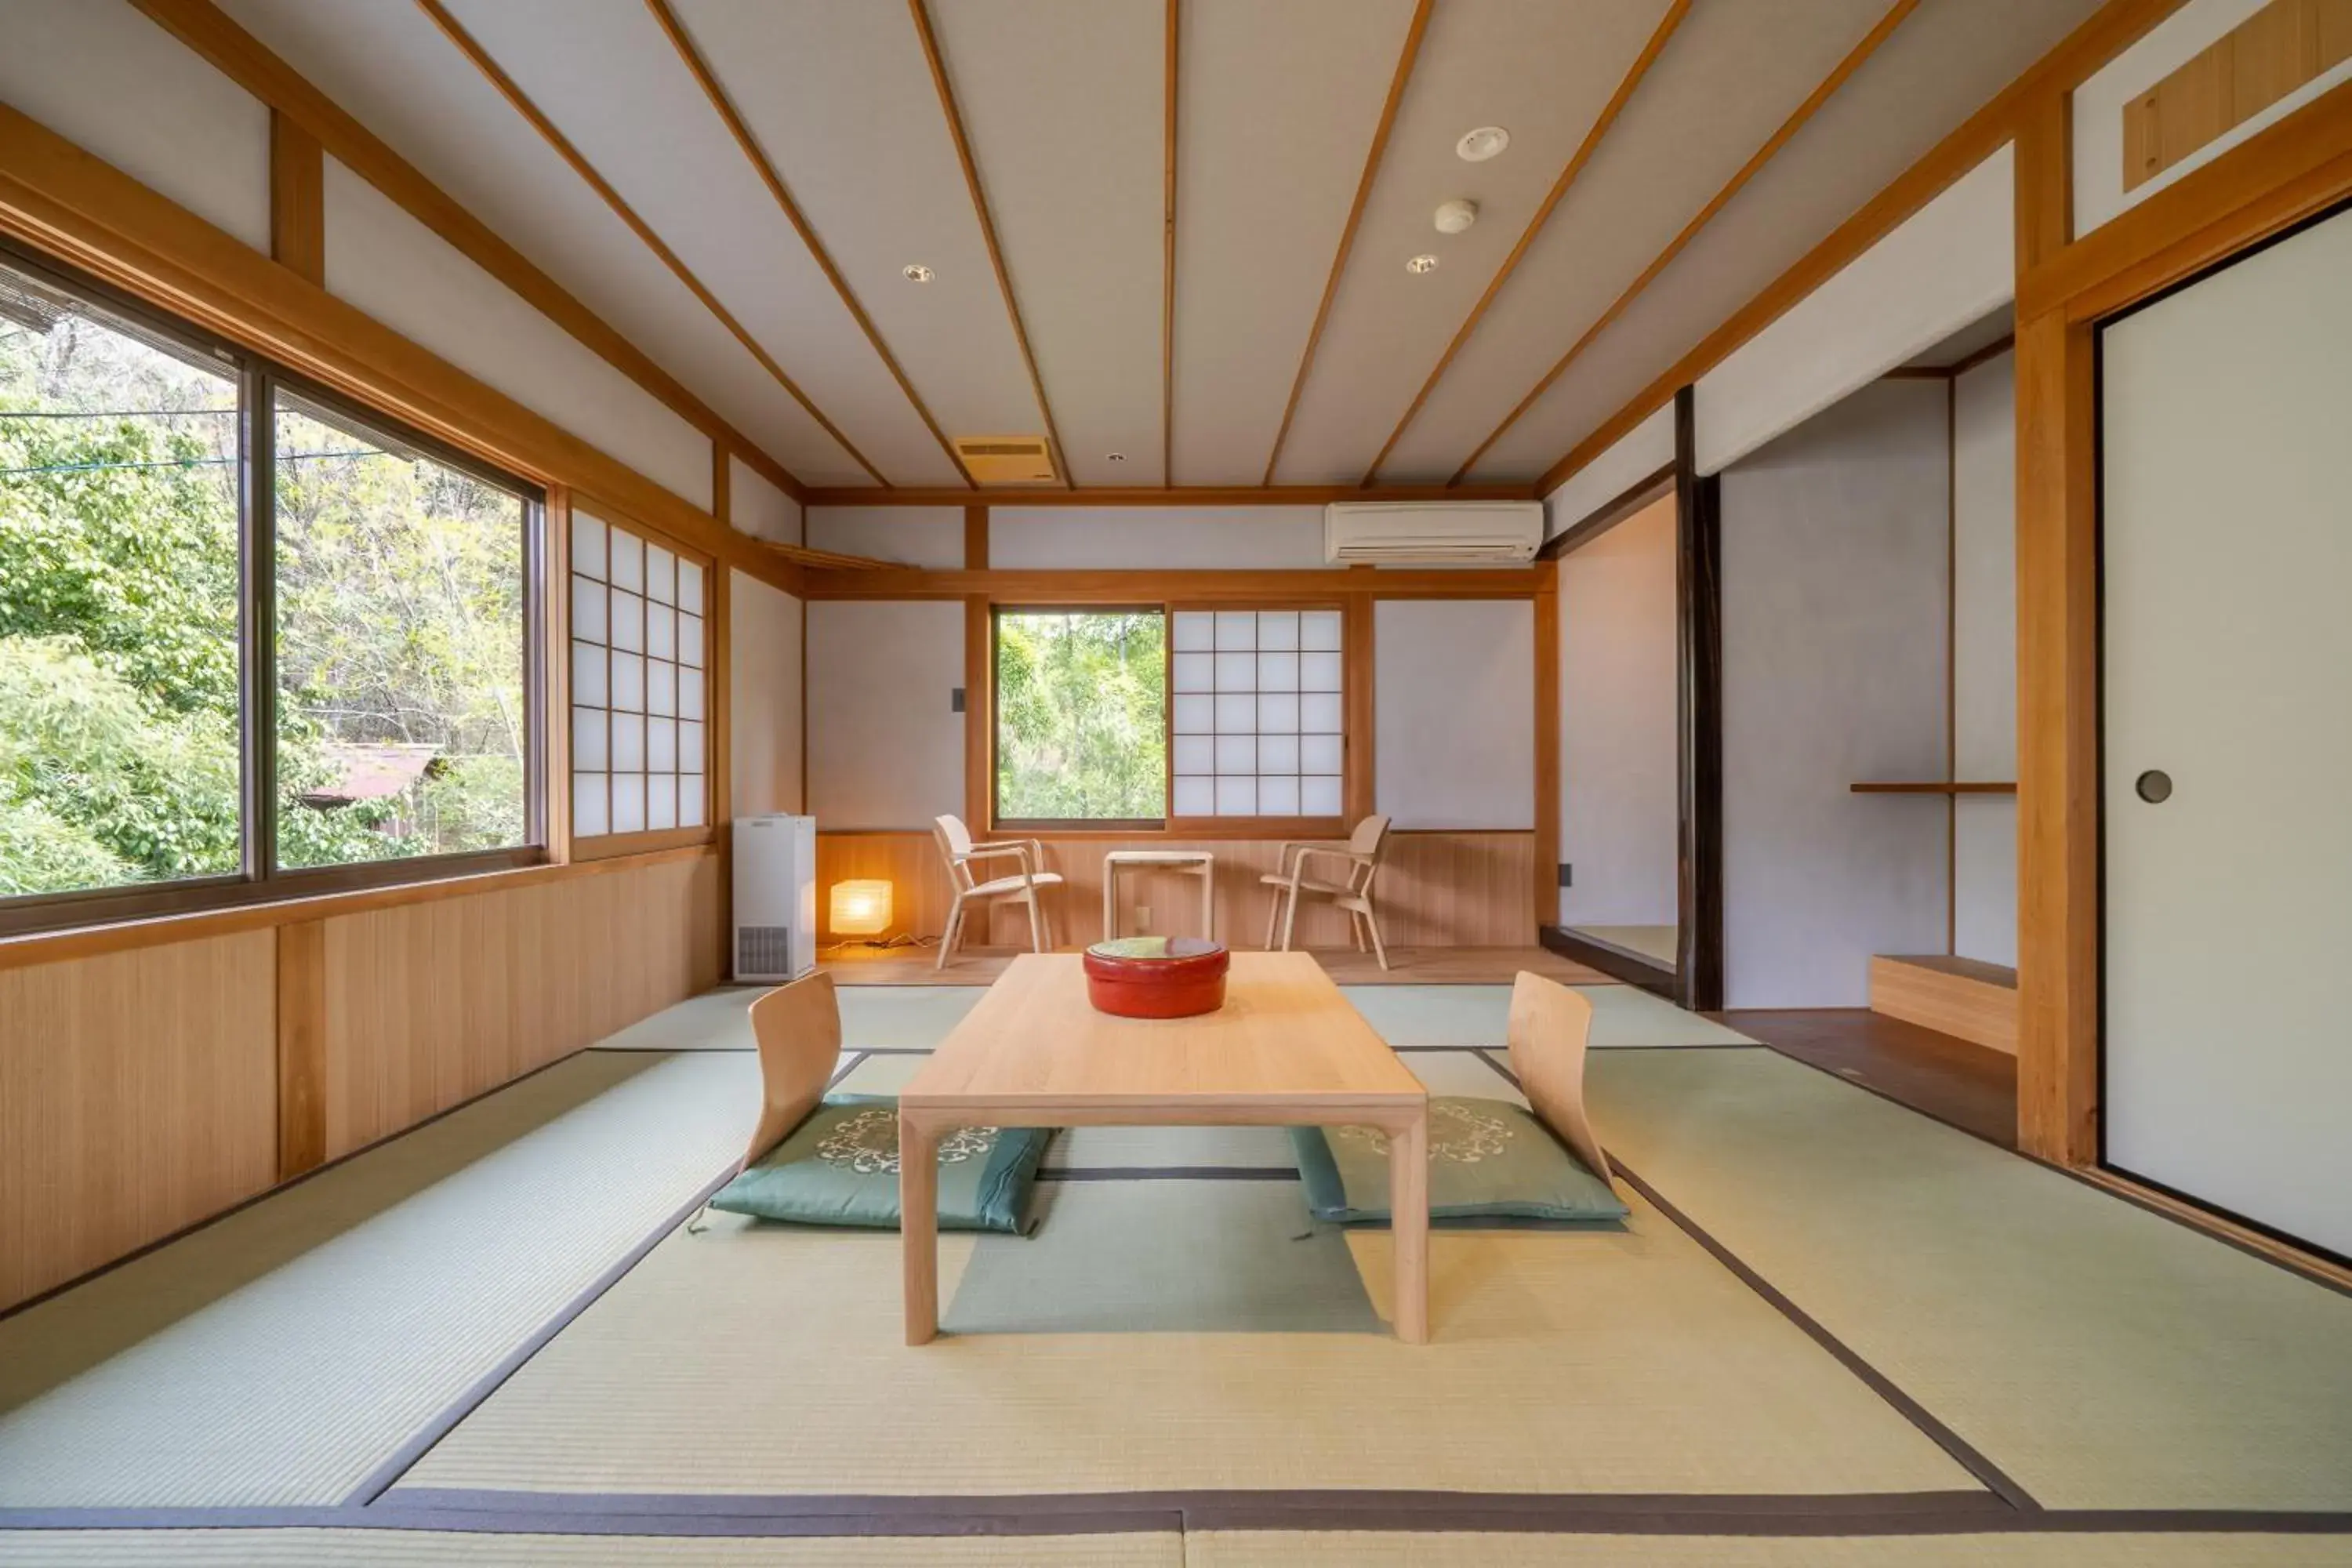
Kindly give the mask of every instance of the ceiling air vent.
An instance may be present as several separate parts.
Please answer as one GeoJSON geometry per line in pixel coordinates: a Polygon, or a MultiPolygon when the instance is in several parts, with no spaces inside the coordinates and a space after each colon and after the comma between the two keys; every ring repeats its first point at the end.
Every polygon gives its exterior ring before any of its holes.
{"type": "Polygon", "coordinates": [[[956,453],[975,483],[982,485],[1023,485],[1055,483],[1058,479],[1047,442],[1041,437],[957,437],[952,444],[956,453]]]}

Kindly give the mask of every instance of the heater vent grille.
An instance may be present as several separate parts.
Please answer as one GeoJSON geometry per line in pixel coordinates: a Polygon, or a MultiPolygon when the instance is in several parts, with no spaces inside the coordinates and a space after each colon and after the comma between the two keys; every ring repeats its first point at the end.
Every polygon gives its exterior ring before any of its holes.
{"type": "Polygon", "coordinates": [[[746,926],[738,928],[736,934],[738,948],[734,971],[738,980],[784,980],[793,975],[792,931],[789,926],[746,926]]]}

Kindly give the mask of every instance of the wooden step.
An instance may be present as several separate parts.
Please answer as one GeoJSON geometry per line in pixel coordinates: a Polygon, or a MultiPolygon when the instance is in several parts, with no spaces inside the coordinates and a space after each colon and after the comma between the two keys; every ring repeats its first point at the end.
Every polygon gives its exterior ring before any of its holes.
{"type": "Polygon", "coordinates": [[[1878,955],[1870,960],[1870,1010],[2013,1055],[2017,1048],[2017,1000],[2015,970],[1957,955],[1878,955]]]}

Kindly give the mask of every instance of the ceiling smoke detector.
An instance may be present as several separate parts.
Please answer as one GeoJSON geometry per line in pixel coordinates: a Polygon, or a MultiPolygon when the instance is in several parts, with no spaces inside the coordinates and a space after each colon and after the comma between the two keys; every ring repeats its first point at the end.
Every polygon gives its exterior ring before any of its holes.
{"type": "Polygon", "coordinates": [[[933,280],[935,274],[930,267],[919,263],[906,265],[902,269],[902,276],[909,281],[920,284],[933,280]]]}
{"type": "Polygon", "coordinates": [[[1421,275],[1433,271],[1439,264],[1439,259],[1434,254],[1420,254],[1408,259],[1404,266],[1410,274],[1421,275]]]}
{"type": "Polygon", "coordinates": [[[1479,210],[1476,202],[1458,198],[1446,201],[1436,208],[1433,220],[1436,230],[1442,234],[1454,235],[1465,232],[1475,223],[1479,210]]]}
{"type": "Polygon", "coordinates": [[[1456,143],[1457,155],[1465,162],[1481,163],[1491,159],[1502,153],[1507,146],[1510,139],[1508,132],[1497,125],[1475,128],[1463,135],[1456,143]]]}

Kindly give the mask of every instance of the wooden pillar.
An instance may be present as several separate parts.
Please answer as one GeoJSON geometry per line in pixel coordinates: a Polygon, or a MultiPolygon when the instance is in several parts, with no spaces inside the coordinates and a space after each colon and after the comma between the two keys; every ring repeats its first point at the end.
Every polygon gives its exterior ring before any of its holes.
{"type": "Polygon", "coordinates": [[[1560,692],[1559,568],[1548,561],[1540,564],[1545,575],[1534,600],[1535,662],[1534,680],[1535,810],[1533,902],[1537,930],[1532,940],[1539,941],[1542,928],[1559,923],[1559,874],[1560,820],[1560,692]]]}
{"type": "Polygon", "coordinates": [[[1675,405],[1676,458],[1679,778],[1677,1001],[1687,1009],[1720,1009],[1724,997],[1722,841],[1722,695],[1719,479],[1696,474],[1695,454],[1695,400],[1691,387],[1679,390],[1675,405]]]}

